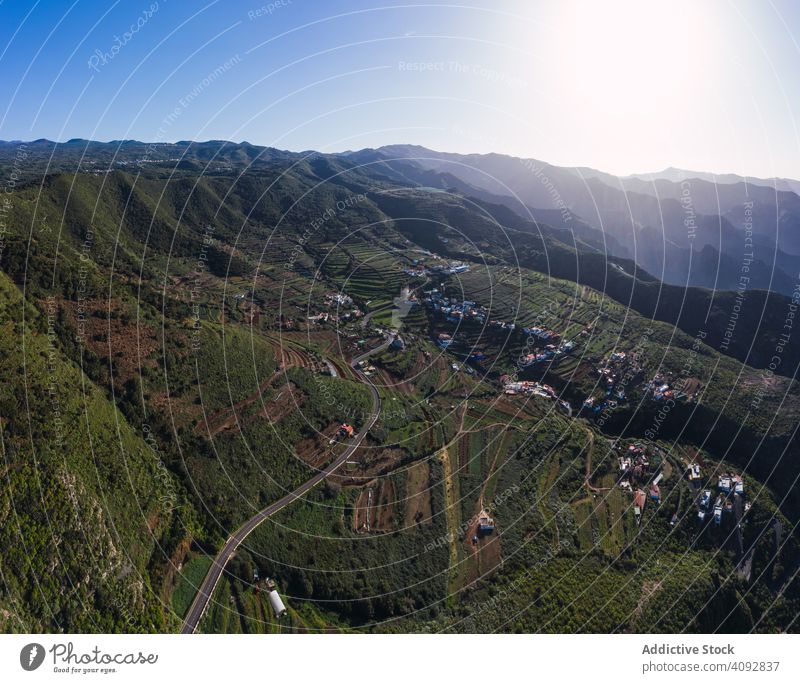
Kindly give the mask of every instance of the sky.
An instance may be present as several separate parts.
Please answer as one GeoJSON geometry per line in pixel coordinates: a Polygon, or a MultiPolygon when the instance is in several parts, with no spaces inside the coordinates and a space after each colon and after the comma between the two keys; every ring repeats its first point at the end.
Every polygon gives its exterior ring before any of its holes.
{"type": "Polygon", "coordinates": [[[408,142],[443,151],[511,154],[569,166],[587,166],[622,175],[674,167],[761,177],[800,177],[800,4],[794,0],[531,0],[453,3],[277,0],[269,2],[230,0],[0,1],[0,139],[134,139],[151,141],[226,139],[295,150],[337,151],[408,142]]]}

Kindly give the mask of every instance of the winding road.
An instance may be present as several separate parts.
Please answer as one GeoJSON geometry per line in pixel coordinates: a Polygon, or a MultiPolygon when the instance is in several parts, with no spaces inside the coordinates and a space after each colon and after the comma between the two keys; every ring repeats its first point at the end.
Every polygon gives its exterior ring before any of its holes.
{"type": "Polygon", "coordinates": [[[361,444],[378,419],[381,411],[381,399],[378,390],[368,377],[357,368],[358,363],[371,355],[387,349],[395,336],[390,334],[386,342],[354,359],[351,364],[357,377],[366,385],[372,394],[373,406],[371,415],[359,433],[345,451],[326,467],[296,489],[251,517],[229,537],[215,558],[188,611],[180,632],[184,634],[194,633],[207,609],[215,589],[227,564],[239,546],[255,528],[265,520],[302,496],[342,466],[361,444]]]}

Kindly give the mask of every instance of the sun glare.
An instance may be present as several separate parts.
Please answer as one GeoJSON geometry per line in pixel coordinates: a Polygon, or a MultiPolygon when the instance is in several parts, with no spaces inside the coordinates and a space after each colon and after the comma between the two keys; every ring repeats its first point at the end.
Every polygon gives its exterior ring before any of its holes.
{"type": "Polygon", "coordinates": [[[553,4],[541,18],[536,80],[542,90],[530,93],[531,104],[541,107],[543,93],[548,99],[547,107],[553,112],[552,129],[559,129],[558,116],[570,118],[571,142],[580,142],[582,158],[593,159],[592,149],[619,161],[621,168],[648,166],[644,148],[667,135],[676,136],[689,129],[699,110],[714,106],[717,89],[723,86],[724,71],[715,36],[721,33],[709,4],[688,0],[656,1],[652,0],[579,1],[553,4]],[[625,154],[616,146],[617,141],[624,141],[625,154]]]}
{"type": "Polygon", "coordinates": [[[679,91],[685,95],[695,76],[703,72],[710,57],[705,13],[698,2],[659,2],[644,0],[614,0],[610,2],[583,2],[569,5],[558,24],[558,37],[565,75],[581,96],[588,98],[594,104],[605,102],[607,107],[633,106],[640,111],[672,105],[679,91]]]}

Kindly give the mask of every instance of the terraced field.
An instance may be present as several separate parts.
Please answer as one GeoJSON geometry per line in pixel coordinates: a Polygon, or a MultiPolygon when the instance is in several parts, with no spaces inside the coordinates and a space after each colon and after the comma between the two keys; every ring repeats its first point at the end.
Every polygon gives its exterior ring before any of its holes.
{"type": "Polygon", "coordinates": [[[394,253],[388,253],[379,246],[371,246],[360,241],[345,241],[345,243],[320,245],[320,250],[325,252],[323,270],[326,279],[335,284],[338,290],[373,310],[391,304],[393,297],[398,295],[402,286],[411,280],[401,270],[408,262],[394,253]]]}

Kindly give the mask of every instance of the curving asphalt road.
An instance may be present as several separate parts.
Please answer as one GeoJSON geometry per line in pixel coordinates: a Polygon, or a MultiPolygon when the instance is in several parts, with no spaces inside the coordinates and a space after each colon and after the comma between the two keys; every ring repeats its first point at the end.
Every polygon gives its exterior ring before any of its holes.
{"type": "Polygon", "coordinates": [[[279,500],[260,511],[248,520],[229,537],[215,558],[188,611],[181,629],[182,634],[194,633],[202,618],[226,566],[238,547],[255,528],[266,519],[301,497],[343,465],[359,446],[379,417],[381,409],[381,399],[377,388],[356,366],[362,360],[387,348],[395,336],[391,334],[385,343],[354,359],[351,364],[357,376],[369,389],[372,395],[373,409],[368,421],[345,451],[330,464],[296,489],[279,500]]]}

